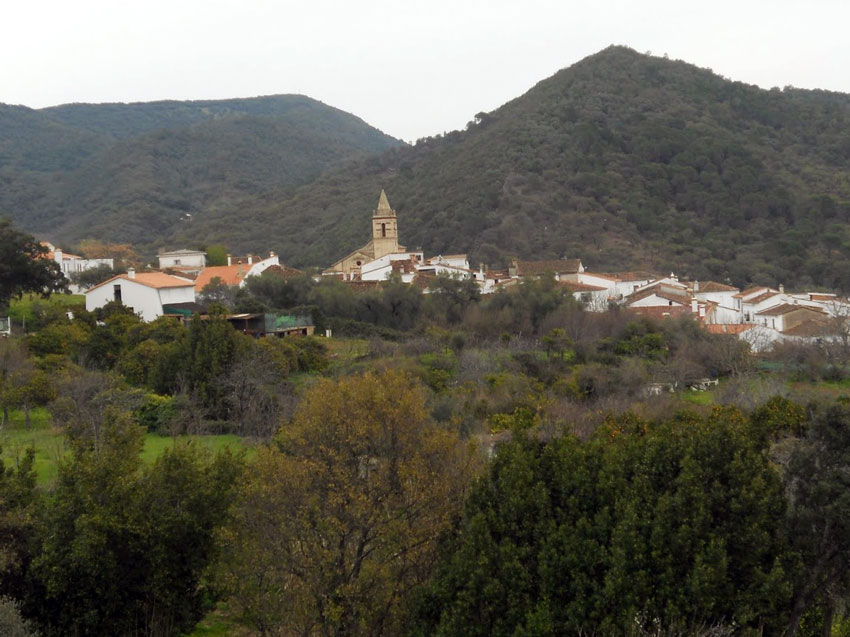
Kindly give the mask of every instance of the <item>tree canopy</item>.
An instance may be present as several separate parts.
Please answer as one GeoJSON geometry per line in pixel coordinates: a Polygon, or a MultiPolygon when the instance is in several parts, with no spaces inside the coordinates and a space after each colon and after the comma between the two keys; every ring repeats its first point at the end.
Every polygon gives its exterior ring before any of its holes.
{"type": "Polygon", "coordinates": [[[0,312],[4,311],[12,298],[19,298],[24,292],[34,292],[46,297],[51,293],[65,290],[66,281],[59,265],[55,262],[46,258],[48,249],[40,244],[34,237],[16,229],[9,219],[0,219],[0,312]]]}

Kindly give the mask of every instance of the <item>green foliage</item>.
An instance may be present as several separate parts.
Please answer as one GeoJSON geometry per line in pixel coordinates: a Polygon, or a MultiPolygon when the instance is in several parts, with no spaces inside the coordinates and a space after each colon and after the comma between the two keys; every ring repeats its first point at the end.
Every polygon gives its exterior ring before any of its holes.
{"type": "Polygon", "coordinates": [[[228,253],[226,246],[219,244],[212,245],[208,245],[205,250],[206,252],[206,264],[209,266],[226,266],[228,253]]]}
{"type": "Polygon", "coordinates": [[[821,285],[850,290],[847,222],[850,217],[850,191],[843,177],[849,167],[847,94],[800,90],[768,91],[727,79],[685,63],[642,55],[622,47],[611,47],[553,75],[468,128],[336,167],[292,195],[282,191],[276,200],[255,198],[239,204],[239,215],[273,221],[276,235],[282,237],[282,251],[294,264],[329,264],[369,237],[369,215],[376,193],[385,187],[399,215],[402,242],[423,247],[427,253],[470,252],[472,261],[499,266],[512,256],[540,259],[584,256],[594,270],[620,271],[638,266],[681,272],[700,280],[821,285]]]}
{"type": "Polygon", "coordinates": [[[150,255],[165,243],[191,245],[224,243],[236,250],[269,250],[267,233],[257,247],[251,245],[263,223],[232,224],[233,202],[275,188],[292,189],[313,179],[332,164],[364,153],[383,151],[400,143],[351,115],[302,96],[282,95],[247,99],[137,104],[67,105],[37,111],[0,105],[0,156],[5,157],[0,192],[0,216],[9,215],[32,231],[50,235],[61,223],[64,240],[72,241],[94,236],[102,240],[128,242],[150,255]]]}
{"type": "Polygon", "coordinates": [[[19,298],[26,292],[36,292],[47,298],[52,293],[65,290],[66,281],[58,264],[46,258],[47,248],[43,246],[33,237],[14,228],[9,219],[0,218],[0,281],[0,312],[5,313],[12,298],[19,298]]]}
{"type": "Polygon", "coordinates": [[[733,622],[742,627],[778,632],[790,609],[791,585],[782,525],[785,506],[779,476],[768,463],[763,447],[749,437],[747,422],[735,411],[718,411],[705,420],[689,417],[655,425],[627,415],[612,421],[587,443],[568,436],[544,444],[515,432],[513,442],[501,445],[490,471],[471,494],[459,533],[448,542],[437,578],[419,602],[419,634],[458,635],[495,635],[542,634],[626,634],[635,629],[679,625],[689,632],[699,626],[733,622]]]}
{"type": "Polygon", "coordinates": [[[101,264],[97,266],[75,273],[71,277],[71,281],[82,288],[87,289],[106,281],[115,275],[121,272],[115,270],[107,264],[101,264]]]}
{"type": "Polygon", "coordinates": [[[793,545],[799,552],[805,566],[799,571],[795,589],[794,610],[789,623],[789,632],[796,630],[805,613],[820,605],[833,609],[838,600],[846,599],[850,591],[850,490],[847,483],[847,476],[850,469],[850,408],[845,404],[837,404],[818,409],[804,436],[793,450],[787,466],[786,482],[789,493],[789,535],[793,545]]]}
{"type": "Polygon", "coordinates": [[[177,447],[161,456],[150,469],[140,466],[141,432],[125,415],[117,414],[107,425],[101,445],[76,444],[71,458],[61,464],[55,496],[46,504],[45,523],[49,531],[31,570],[37,584],[29,604],[47,635],[88,634],[146,634],[179,635],[192,627],[204,612],[207,590],[201,579],[213,552],[213,531],[224,522],[234,481],[238,474],[238,463],[229,455],[219,455],[213,460],[204,457],[192,446],[177,447]]]}
{"type": "Polygon", "coordinates": [[[7,597],[0,597],[0,633],[6,637],[37,637],[37,633],[29,622],[22,617],[20,612],[19,605],[14,599],[7,597]]]}
{"type": "Polygon", "coordinates": [[[148,432],[166,436],[171,433],[170,426],[175,417],[177,405],[174,397],[154,394],[146,394],[142,403],[133,411],[136,422],[148,432]]]}
{"type": "Polygon", "coordinates": [[[39,498],[35,488],[36,478],[34,467],[35,451],[30,446],[22,455],[16,467],[0,465],[0,553],[3,557],[0,567],[0,596],[21,599],[26,591],[26,573],[38,545],[37,532],[37,518],[39,498]]]}
{"type": "Polygon", "coordinates": [[[476,463],[473,449],[427,420],[424,391],[401,372],[388,372],[347,377],[337,382],[322,380],[308,391],[291,424],[281,430],[277,448],[261,450],[241,486],[233,522],[222,535],[221,581],[230,593],[229,600],[247,625],[264,634],[403,635],[410,595],[428,576],[435,556],[437,538],[450,526],[476,463]]]}

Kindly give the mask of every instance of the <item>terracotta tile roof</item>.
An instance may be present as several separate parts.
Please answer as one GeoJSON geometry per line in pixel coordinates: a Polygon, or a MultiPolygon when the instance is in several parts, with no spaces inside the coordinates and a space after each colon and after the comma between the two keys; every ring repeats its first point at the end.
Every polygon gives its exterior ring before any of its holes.
{"type": "Polygon", "coordinates": [[[784,336],[802,337],[819,337],[823,336],[827,333],[829,326],[825,321],[819,320],[807,320],[782,332],[784,336]]]}
{"type": "Polygon", "coordinates": [[[734,298],[744,298],[751,295],[763,290],[768,292],[768,288],[764,286],[757,286],[759,287],[754,287],[746,289],[739,293],[734,295],[734,298]]]}
{"type": "Polygon", "coordinates": [[[746,323],[742,324],[711,324],[705,325],[705,329],[710,333],[717,334],[738,334],[746,331],[756,326],[755,325],[746,323]]]}
{"type": "Polygon", "coordinates": [[[682,304],[686,304],[690,303],[690,297],[683,289],[682,293],[677,293],[674,288],[665,288],[664,284],[658,284],[634,293],[626,297],[626,303],[630,304],[653,295],[657,295],[660,298],[682,304]]]}
{"type": "MultiPolygon", "coordinates": [[[[699,288],[695,293],[727,292],[738,292],[739,288],[712,281],[705,282],[698,282],[699,288]]],[[[693,284],[691,286],[693,290],[693,284]]]]}
{"type": "MultiPolygon", "coordinates": [[[[642,280],[651,281],[660,278],[657,274],[647,272],[633,271],[632,272],[610,273],[606,273],[602,275],[615,280],[624,281],[644,281],[642,280]]],[[[598,273],[590,273],[596,275],[598,273]]]]}
{"type": "Polygon", "coordinates": [[[129,274],[123,274],[115,276],[87,290],[86,293],[119,279],[134,282],[149,287],[158,289],[167,288],[190,287],[194,285],[194,282],[190,280],[160,272],[144,272],[135,274],[134,278],[130,278],[129,274]]]}
{"type": "Polygon", "coordinates": [[[810,300],[815,301],[837,301],[839,300],[836,294],[822,293],[810,293],[809,296],[810,300]]]}
{"type": "Polygon", "coordinates": [[[199,272],[199,268],[190,266],[170,266],[162,270],[168,274],[174,273],[178,276],[194,280],[197,276],[199,272]]]}
{"type": "Polygon", "coordinates": [[[224,284],[232,286],[239,285],[248,273],[252,266],[245,263],[238,263],[228,266],[214,266],[206,267],[200,272],[195,280],[195,288],[198,293],[217,276],[224,284]]]}
{"type": "Polygon", "coordinates": [[[560,260],[532,261],[517,261],[517,273],[519,276],[540,275],[550,272],[557,274],[571,274],[578,273],[581,265],[580,259],[564,259],[560,260]]]}
{"type": "Polygon", "coordinates": [[[745,303],[752,304],[757,304],[776,296],[780,294],[779,292],[769,291],[752,298],[744,301],[745,303]]]}
{"type": "Polygon", "coordinates": [[[574,282],[562,281],[558,282],[559,286],[564,287],[574,292],[582,292],[605,291],[609,288],[574,282]]]}
{"type": "Polygon", "coordinates": [[[303,271],[286,266],[278,265],[272,265],[265,269],[264,272],[270,272],[276,274],[284,279],[297,276],[304,275],[303,271]]]}
{"type": "Polygon", "coordinates": [[[786,314],[796,310],[807,310],[822,315],[826,313],[822,309],[815,307],[783,303],[763,310],[756,313],[756,315],[777,316],[786,314]]]}

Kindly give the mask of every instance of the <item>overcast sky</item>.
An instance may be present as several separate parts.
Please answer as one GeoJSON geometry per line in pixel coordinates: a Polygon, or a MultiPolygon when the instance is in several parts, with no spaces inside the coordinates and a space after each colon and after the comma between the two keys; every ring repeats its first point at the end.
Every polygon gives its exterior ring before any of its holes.
{"type": "Polygon", "coordinates": [[[790,85],[850,92],[850,0],[751,0],[696,2],[685,0],[488,1],[400,0],[239,0],[3,0],[0,21],[0,102],[40,107],[64,103],[226,98],[285,93],[302,93],[355,114],[389,134],[407,141],[464,127],[475,113],[494,109],[559,70],[613,43],[707,67],[729,78],[766,87],[790,85]]]}

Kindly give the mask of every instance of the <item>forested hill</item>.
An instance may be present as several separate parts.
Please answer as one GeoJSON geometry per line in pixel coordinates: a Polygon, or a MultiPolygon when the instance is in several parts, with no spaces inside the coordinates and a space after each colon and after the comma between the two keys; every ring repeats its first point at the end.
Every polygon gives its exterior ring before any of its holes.
{"type": "Polygon", "coordinates": [[[9,216],[24,228],[67,246],[86,236],[133,243],[149,250],[172,242],[191,217],[200,221],[185,233],[194,245],[212,237],[227,238],[229,223],[240,223],[231,216],[235,203],[271,190],[284,194],[311,180],[337,162],[368,153],[378,153],[401,143],[352,115],[301,95],[279,95],[259,98],[184,102],[173,101],[130,104],[74,104],[38,110],[0,104],[0,216],[9,216]]]}
{"type": "MultiPolygon", "coordinates": [[[[766,90],[729,80],[683,62],[642,55],[624,47],[611,47],[563,70],[490,114],[479,114],[466,130],[428,139],[332,171],[289,198],[270,195],[249,203],[240,214],[259,223],[265,241],[273,236],[286,259],[296,264],[327,264],[366,240],[370,214],[382,186],[399,214],[401,241],[408,246],[422,245],[428,252],[471,252],[471,261],[497,265],[510,255],[528,258],[580,257],[594,269],[655,268],[702,279],[832,286],[850,290],[850,179],[850,95],[787,88],[766,90]]],[[[233,242],[260,247],[254,224],[235,230],[233,242]]]]}

